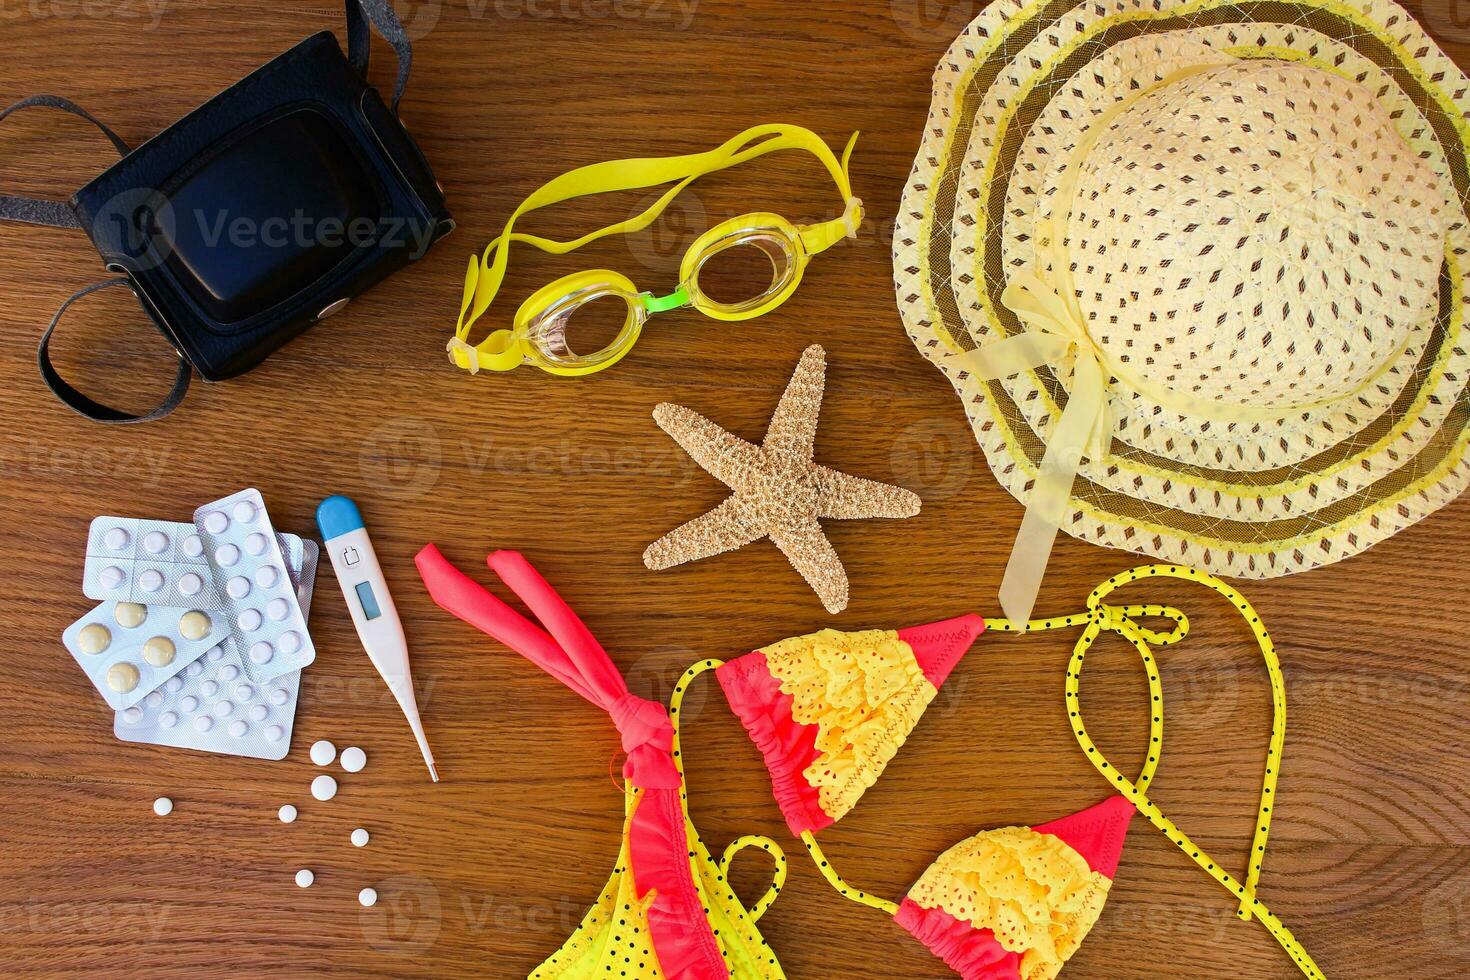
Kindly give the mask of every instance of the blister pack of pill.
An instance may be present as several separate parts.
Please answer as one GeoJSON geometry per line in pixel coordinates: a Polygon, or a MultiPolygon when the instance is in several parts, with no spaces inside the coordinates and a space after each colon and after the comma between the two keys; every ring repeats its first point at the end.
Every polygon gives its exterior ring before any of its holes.
{"type": "Polygon", "coordinates": [[[203,543],[203,553],[213,577],[230,603],[236,626],[245,634],[242,648],[255,679],[265,682],[305,667],[315,660],[315,652],[297,596],[287,573],[288,565],[258,490],[250,488],[197,508],[193,519],[203,543]]]}
{"type": "Polygon", "coordinates": [[[111,601],[102,603],[64,630],[62,642],[109,705],[116,709],[126,709],[197,660],[230,633],[220,614],[196,608],[111,601]]]}
{"type": "MultiPolygon", "coordinates": [[[[228,637],[180,673],[146,695],[138,704],[115,713],[114,734],[120,740],[279,761],[288,754],[302,673],[294,671],[264,682],[253,679],[233,637],[228,637]]],[[[306,540],[300,559],[287,568],[303,618],[309,610],[319,558],[318,545],[306,540]]]]}
{"type": "Polygon", "coordinates": [[[92,599],[167,605],[192,605],[212,610],[224,609],[224,603],[210,576],[202,538],[192,524],[113,517],[98,517],[90,525],[84,570],[83,593],[92,599]]]}

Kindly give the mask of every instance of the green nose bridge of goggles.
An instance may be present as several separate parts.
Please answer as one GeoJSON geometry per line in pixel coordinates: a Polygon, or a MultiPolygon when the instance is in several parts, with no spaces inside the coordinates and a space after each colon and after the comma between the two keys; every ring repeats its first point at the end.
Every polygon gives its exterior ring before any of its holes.
{"type": "Polygon", "coordinates": [[[474,374],[480,370],[507,371],[526,364],[560,376],[582,376],[610,367],[630,351],[650,316],[688,306],[715,320],[740,321],[758,317],[782,305],[800,284],[809,260],[845,238],[854,237],[863,217],[862,202],[852,195],[847,169],[856,133],[840,162],[820,138],[799,126],[756,126],[709,153],[678,157],[613,161],[575,170],[546,184],[518,207],[501,236],[490,244],[482,257],[471,258],[456,334],[446,346],[452,363],[474,374]],[[536,291],[517,311],[511,329],[496,330],[475,346],[467,341],[476,319],[490,306],[504,278],[510,244],[517,242],[562,255],[603,237],[634,232],[650,226],[678,194],[699,177],[786,148],[805,150],[823,162],[844,200],[843,216],[814,225],[795,225],[779,214],[760,212],[734,217],[705,232],[686,252],[680,270],[680,286],[666,297],[639,290],[626,276],[605,269],[568,275],[536,291]],[[642,214],[573,241],[559,242],[513,231],[514,221],[524,213],[572,198],[676,182],[642,214]],[[699,276],[709,261],[733,248],[756,248],[770,261],[772,276],[769,285],[755,297],[728,304],[715,300],[702,289],[699,276]],[[594,354],[578,354],[568,343],[568,325],[578,310],[598,300],[618,299],[626,305],[625,321],[614,340],[594,354]]]}

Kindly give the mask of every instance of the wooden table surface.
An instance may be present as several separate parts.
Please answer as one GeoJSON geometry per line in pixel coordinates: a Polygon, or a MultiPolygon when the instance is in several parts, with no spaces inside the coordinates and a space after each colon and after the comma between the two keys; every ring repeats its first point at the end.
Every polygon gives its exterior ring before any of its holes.
{"type": "MultiPolygon", "coordinates": [[[[94,427],[55,404],[35,375],[34,341],[57,304],[102,272],[80,233],[8,226],[0,234],[0,516],[0,611],[7,621],[0,678],[0,971],[7,975],[523,976],[561,943],[601,888],[617,852],[622,800],[608,775],[617,741],[606,718],[533,667],[430,605],[410,559],[429,540],[487,583],[486,552],[521,548],[582,614],[641,694],[662,699],[687,664],[823,627],[892,627],[996,608],[995,592],[1021,510],[993,481],[948,384],[910,346],[895,310],[889,257],[892,220],[926,114],[932,67],[977,3],[928,0],[787,3],[774,0],[423,0],[399,5],[418,39],[404,117],[445,184],[460,229],[425,258],[236,382],[197,388],[173,418],[139,428],[94,427]],[[542,179],[601,158],[699,151],[764,120],[803,123],[835,143],[862,129],[852,171],[871,214],[859,238],[822,257],[792,302],[773,316],[735,327],[680,314],[661,319],[626,362],[592,380],[564,381],[531,372],[471,378],[444,363],[465,261],[542,179]],[[403,721],[359,646],[328,571],[311,619],[320,658],[305,674],[290,758],[277,764],[122,743],[111,735],[112,716],[58,642],[62,628],[93,605],[79,591],[86,526],[100,513],[187,520],[196,505],[248,485],[262,489],[278,528],[310,534],[317,501],[342,492],[362,502],[411,638],[420,703],[445,781],[431,786],[403,721]],[[829,387],[817,450],[823,463],[917,490],[925,502],[917,519],[830,527],[853,581],[852,607],[831,618],[769,543],[665,573],[644,570],[643,547],[724,495],[650,420],[658,401],[678,401],[756,439],[803,347],[817,341],[829,351],[829,387]],[[370,763],[329,805],[310,800],[308,746],[319,738],[365,747],[370,763]],[[354,897],[369,883],[383,899],[368,911],[354,897]],[[288,801],[304,816],[287,828],[274,815],[288,801]],[[149,809],[159,794],[177,802],[166,820],[149,809]],[[374,834],[365,850],[346,842],[359,824],[374,834]],[[293,885],[297,867],[315,869],[315,888],[293,885]]],[[[1470,501],[1462,501],[1357,559],[1302,576],[1248,585],[1281,650],[1292,705],[1287,755],[1261,894],[1335,978],[1447,978],[1470,973],[1470,728],[1464,658],[1470,501]]],[[[1072,741],[1060,700],[1071,635],[983,638],[863,805],[825,838],[832,859],[855,884],[894,898],[947,846],[985,827],[1041,822],[1100,800],[1106,789],[1072,741]]],[[[42,90],[73,96],[135,144],[312,31],[341,28],[339,3],[0,0],[0,103],[42,90]]],[[[716,852],[740,833],[769,833],[794,851],[790,884],[760,927],[793,978],[941,977],[948,972],[891,922],[832,893],[784,831],[757,756],[708,680],[699,682],[685,713],[693,817],[716,852]]],[[[1244,865],[1269,723],[1266,677],[1250,637],[1209,592],[1160,587],[1195,619],[1195,636],[1162,657],[1171,735],[1155,798],[1231,870],[1244,865]]],[[[1108,909],[1067,970],[1069,978],[1292,977],[1290,962],[1260,926],[1237,921],[1227,896],[1143,821],[1135,822],[1108,909]]],[[[608,264],[650,289],[672,283],[681,246],[719,217],[763,207],[803,218],[836,214],[835,193],[806,159],[762,160],[697,186],[651,231],[564,259],[517,255],[507,301],[565,272],[608,264]]],[[[171,357],[129,297],[102,294],[63,328],[56,355],[67,375],[137,406],[163,391],[171,357]]],[[[110,148],[81,124],[39,113],[7,119],[0,134],[0,188],[60,199],[109,162],[110,148]]],[[[1133,653],[1111,642],[1088,681],[1092,728],[1122,766],[1135,767],[1145,741],[1144,685],[1133,653]]],[[[1039,608],[1068,611],[1133,557],[1062,539],[1039,608]]],[[[571,206],[535,227],[562,234],[624,217],[648,199],[633,195],[571,206]]],[[[1428,18],[1461,64],[1470,64],[1470,32],[1450,0],[1435,0],[1428,18]]],[[[748,898],[766,872],[754,860],[735,875],[748,898]]],[[[390,85],[390,52],[379,40],[373,76],[390,85]]]]}

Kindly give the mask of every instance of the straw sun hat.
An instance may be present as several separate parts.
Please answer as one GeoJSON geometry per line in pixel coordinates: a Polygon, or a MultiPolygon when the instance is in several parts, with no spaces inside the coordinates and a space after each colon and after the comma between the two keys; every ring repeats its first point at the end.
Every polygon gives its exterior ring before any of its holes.
{"type": "Polygon", "coordinates": [[[1001,594],[1008,616],[1028,616],[1057,527],[1076,537],[1229,575],[1264,578],[1308,569],[1358,553],[1448,503],[1470,482],[1465,317],[1470,82],[1404,10],[1392,2],[1026,2],[996,0],[956,40],[936,70],[934,101],[894,236],[898,301],[910,337],[956,388],[996,478],[1028,508],[1001,594]]]}

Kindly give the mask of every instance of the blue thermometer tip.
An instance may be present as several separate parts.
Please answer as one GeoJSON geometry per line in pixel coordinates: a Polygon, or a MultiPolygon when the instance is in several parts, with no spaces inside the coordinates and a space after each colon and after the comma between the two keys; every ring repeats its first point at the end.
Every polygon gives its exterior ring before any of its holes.
{"type": "Polygon", "coordinates": [[[342,496],[331,496],[321,502],[316,511],[316,519],[324,540],[328,541],[335,538],[364,528],[365,526],[356,504],[349,498],[342,496]]]}

